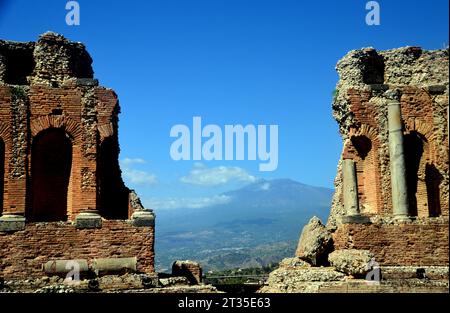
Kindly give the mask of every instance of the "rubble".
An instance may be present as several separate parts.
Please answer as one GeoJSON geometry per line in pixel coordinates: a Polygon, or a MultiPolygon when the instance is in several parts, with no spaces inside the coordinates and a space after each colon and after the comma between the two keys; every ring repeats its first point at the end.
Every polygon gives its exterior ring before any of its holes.
{"type": "Polygon", "coordinates": [[[301,259],[309,262],[314,265],[324,265],[327,260],[327,254],[332,246],[332,237],[330,232],[322,223],[319,218],[313,217],[304,228],[303,228],[295,255],[301,259]]]}
{"type": "Polygon", "coordinates": [[[367,274],[371,269],[370,263],[374,256],[370,251],[366,250],[346,249],[338,250],[332,252],[328,257],[331,266],[333,266],[336,270],[344,273],[348,275],[359,276],[367,274]]]}

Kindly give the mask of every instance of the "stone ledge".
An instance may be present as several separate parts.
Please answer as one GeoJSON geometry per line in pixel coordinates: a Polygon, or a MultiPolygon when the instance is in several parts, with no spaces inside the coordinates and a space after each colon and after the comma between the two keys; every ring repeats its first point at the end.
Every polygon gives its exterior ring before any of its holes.
{"type": "Polygon", "coordinates": [[[347,216],[342,216],[340,219],[341,223],[344,224],[371,224],[370,218],[366,216],[360,215],[349,215],[347,216]]]}

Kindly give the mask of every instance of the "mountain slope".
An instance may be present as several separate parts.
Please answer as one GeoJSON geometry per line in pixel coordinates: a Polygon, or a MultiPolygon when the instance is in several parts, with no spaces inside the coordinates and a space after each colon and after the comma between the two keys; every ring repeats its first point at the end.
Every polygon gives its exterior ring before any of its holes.
{"type": "Polygon", "coordinates": [[[317,215],[323,220],[327,219],[333,191],[326,188],[309,186],[289,179],[279,179],[275,180],[262,180],[239,189],[222,194],[228,198],[228,203],[197,209],[182,209],[157,212],[156,243],[157,270],[169,270],[172,261],[176,259],[192,259],[201,262],[205,269],[220,269],[261,265],[276,261],[288,255],[292,255],[299,233],[303,226],[313,215],[317,215]]]}

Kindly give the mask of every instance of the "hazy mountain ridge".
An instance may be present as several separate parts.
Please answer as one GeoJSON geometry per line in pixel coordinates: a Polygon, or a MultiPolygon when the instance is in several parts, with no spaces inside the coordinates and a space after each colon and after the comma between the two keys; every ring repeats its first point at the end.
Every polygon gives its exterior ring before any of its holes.
{"type": "Polygon", "coordinates": [[[185,209],[157,212],[156,243],[157,270],[167,270],[175,259],[191,259],[201,262],[206,270],[212,269],[219,270],[235,267],[248,267],[268,264],[274,262],[278,262],[281,258],[292,255],[302,226],[315,214],[325,221],[328,215],[333,190],[327,188],[310,186],[288,179],[277,179],[275,180],[262,180],[235,190],[221,194],[230,198],[228,203],[197,209],[185,209]]]}

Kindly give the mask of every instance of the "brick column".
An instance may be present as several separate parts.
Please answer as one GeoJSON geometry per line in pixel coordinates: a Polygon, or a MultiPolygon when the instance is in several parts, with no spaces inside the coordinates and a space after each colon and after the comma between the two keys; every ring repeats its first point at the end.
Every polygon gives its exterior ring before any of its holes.
{"type": "Polygon", "coordinates": [[[81,87],[83,94],[81,101],[82,109],[81,124],[82,132],[81,155],[80,161],[81,165],[81,191],[82,195],[80,208],[76,211],[80,212],[75,219],[75,226],[78,228],[98,228],[102,226],[102,220],[97,209],[97,158],[98,146],[96,101],[94,93],[94,88],[85,86],[81,87]]]}
{"type": "MultiPolygon", "coordinates": [[[[14,139],[11,142],[9,160],[5,159],[5,162],[9,162],[8,173],[5,173],[5,177],[8,177],[8,202],[3,209],[3,213],[0,219],[0,231],[15,231],[25,229],[26,190],[26,182],[27,170],[26,172],[28,116],[29,101],[28,95],[22,87],[10,87],[11,101],[9,106],[10,126],[10,137],[14,139]]],[[[5,150],[5,157],[7,152],[5,150]]]]}
{"type": "Polygon", "coordinates": [[[26,196],[25,198],[26,190],[26,182],[24,178],[22,179],[8,179],[8,200],[3,209],[2,215],[0,217],[0,231],[11,232],[23,230],[25,229],[25,214],[26,196]]]}

